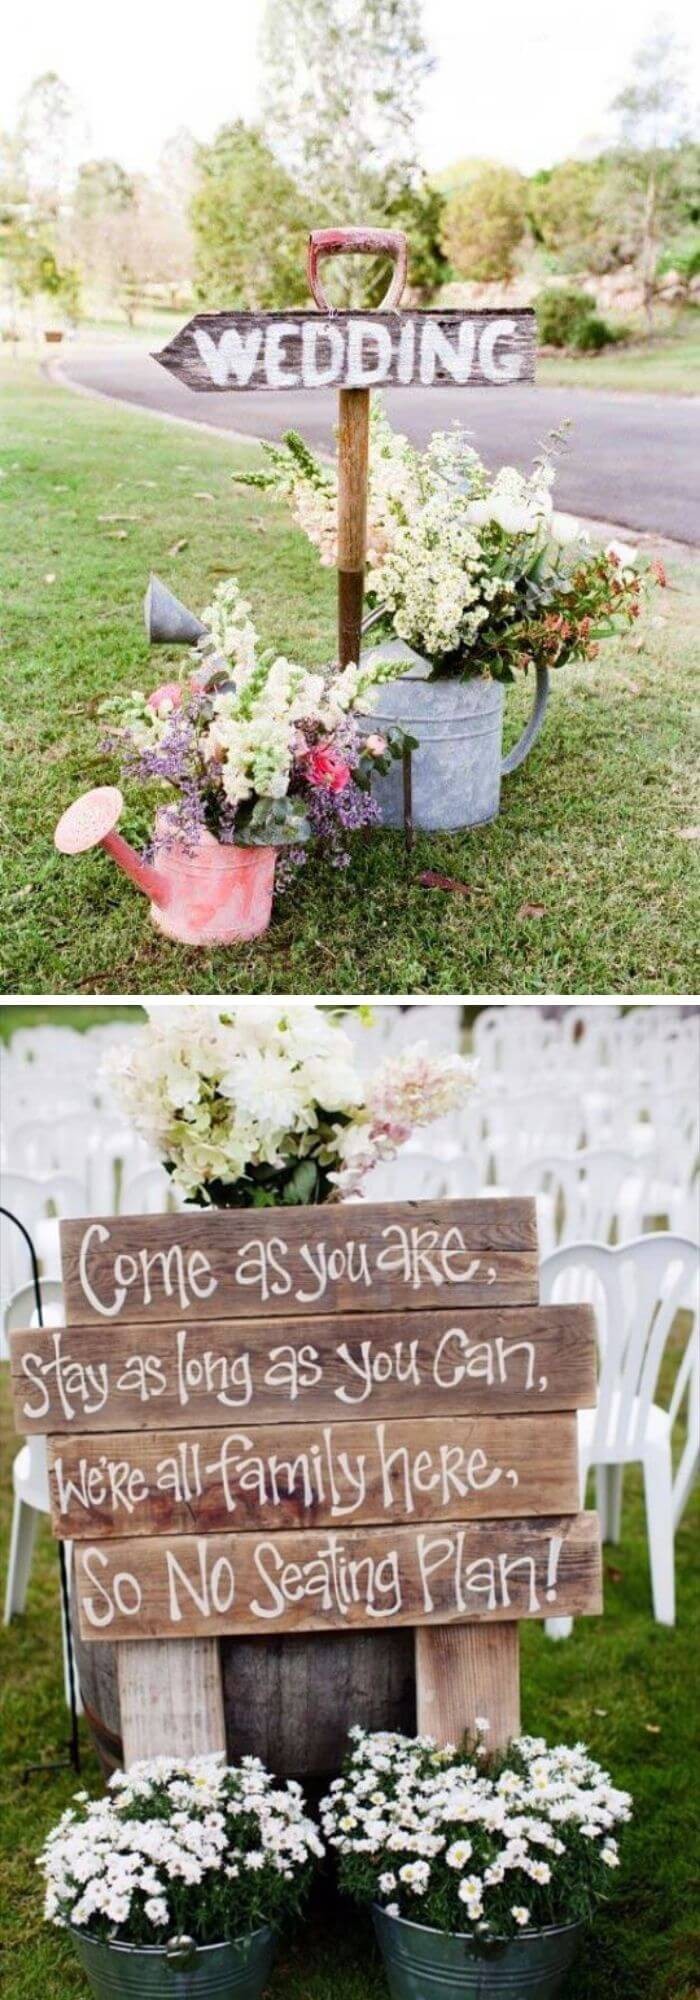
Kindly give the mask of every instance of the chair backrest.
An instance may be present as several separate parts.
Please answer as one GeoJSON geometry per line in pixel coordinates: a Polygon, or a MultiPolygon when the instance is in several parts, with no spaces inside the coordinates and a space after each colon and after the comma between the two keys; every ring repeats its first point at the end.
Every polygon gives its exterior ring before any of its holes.
{"type": "Polygon", "coordinates": [[[121,1215],[134,1214],[157,1214],[175,1211],[180,1205],[172,1180],[161,1165],[157,1164],[139,1168],[133,1172],[125,1172],[120,1191],[119,1207],[121,1215]]]}
{"type": "Polygon", "coordinates": [[[557,1245],[588,1240],[604,1243],[640,1235],[643,1227],[649,1178],[646,1166],[632,1155],[611,1149],[584,1149],[575,1153],[550,1153],[533,1158],[516,1167],[512,1176],[512,1191],[520,1194],[549,1195],[553,1208],[554,1241],[557,1245]]]}
{"type": "MultiPolygon", "coordinates": [[[[19,1286],[6,1301],[3,1312],[3,1327],[6,1335],[19,1328],[29,1328],[39,1323],[33,1282],[19,1286]]],[[[46,1325],[64,1325],[63,1282],[58,1279],[41,1277],[40,1290],[43,1320],[46,1325]]]]}
{"type": "Polygon", "coordinates": [[[470,1196],[478,1192],[479,1178],[475,1164],[460,1155],[447,1159],[429,1152],[407,1149],[392,1160],[374,1167],[363,1188],[363,1198],[369,1201],[396,1201],[470,1196]]]}
{"type": "Polygon", "coordinates": [[[632,1453],[641,1446],[668,1339],[680,1309],[689,1311],[692,1318],[690,1341],[697,1337],[700,1254],[696,1243],[666,1232],[655,1232],[615,1247],[593,1242],[571,1243],[553,1252],[540,1266],[542,1302],[575,1298],[591,1300],[596,1310],[600,1373],[592,1458],[597,1442],[632,1453]]]}

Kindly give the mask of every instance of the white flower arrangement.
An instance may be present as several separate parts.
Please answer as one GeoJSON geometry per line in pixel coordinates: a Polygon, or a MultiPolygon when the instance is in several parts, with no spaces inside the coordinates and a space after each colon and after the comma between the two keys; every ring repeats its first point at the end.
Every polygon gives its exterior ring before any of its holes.
{"type": "Polygon", "coordinates": [[[137,1036],[108,1050],[102,1072],[121,1108],[165,1164],[181,1194],[202,1204],[257,1206],[316,1201],[357,1193],[375,1162],[392,1158],[414,1130],[465,1104],[475,1080],[475,1064],[457,1055],[432,1054],[422,1042],[383,1064],[369,1081],[362,1076],[351,1040],[329,1011],[311,1004],[270,1002],[227,1009],[178,1007],[155,1013],[137,1036]]]}
{"type": "Polygon", "coordinates": [[[472,1746],[458,1752],[453,1745],[439,1748],[431,1738],[354,1729],[343,1775],[334,1781],[320,1808],[323,1835],[340,1857],[339,1884],[359,1902],[376,1902],[389,1914],[451,1933],[466,1932],[482,1942],[590,1918],[620,1860],[615,1830],[631,1818],[631,1796],[615,1787],[583,1745],[548,1747],[543,1739],[521,1736],[501,1755],[485,1757],[485,1721],[472,1746]]]}
{"type": "MultiPolygon", "coordinates": [[[[372,403],[368,491],[367,596],[369,606],[383,611],[393,634],[428,658],[436,672],[468,677],[486,675],[507,682],[531,664],[555,666],[596,657],[599,639],[626,627],[637,614],[640,582],[629,551],[595,549],[574,515],[555,511],[552,497],[555,469],[551,451],[542,451],[528,477],[511,465],[490,473],[460,427],[434,435],[423,453],[392,431],[378,397],[372,403]]],[[[282,445],[266,445],[267,470],[242,477],[244,483],[273,488],[286,498],[296,521],[317,548],[323,565],[337,562],[337,472],[317,461],[297,433],[289,432],[282,445]]]]}
{"type": "Polygon", "coordinates": [[[275,1921],[298,1905],[324,1848],[316,1827],[306,1814],[301,1788],[296,1782],[278,1783],[255,1757],[245,1757],[239,1767],[227,1767],[222,1757],[214,1755],[182,1760],[158,1757],[137,1763],[111,1777],[107,1794],[93,1802],[82,1790],[49,1835],[38,1861],[46,1882],[45,1917],[56,1925],[75,1927],[97,1937],[142,1946],[165,1945],[173,1935],[187,1935],[200,1944],[224,1942],[275,1921]]]}

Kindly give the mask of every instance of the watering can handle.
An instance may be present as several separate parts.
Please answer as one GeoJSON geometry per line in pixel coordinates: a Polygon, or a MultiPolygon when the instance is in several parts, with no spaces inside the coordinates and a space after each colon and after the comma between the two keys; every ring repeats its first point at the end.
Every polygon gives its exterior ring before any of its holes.
{"type": "Polygon", "coordinates": [[[307,257],[307,273],[310,290],[317,306],[323,313],[331,314],[334,310],[327,297],[319,276],[318,266],[321,259],[337,254],[360,253],[373,255],[386,254],[392,257],[394,265],[388,288],[379,310],[391,310],[398,306],[406,283],[408,254],[407,236],[403,231],[355,227],[312,230],[308,238],[307,257]]]}
{"type": "Polygon", "coordinates": [[[501,769],[502,775],[509,775],[523,763],[540,732],[543,724],[549,696],[549,674],[546,666],[537,666],[536,671],[536,687],[534,704],[531,715],[519,740],[502,760],[501,769]]]}

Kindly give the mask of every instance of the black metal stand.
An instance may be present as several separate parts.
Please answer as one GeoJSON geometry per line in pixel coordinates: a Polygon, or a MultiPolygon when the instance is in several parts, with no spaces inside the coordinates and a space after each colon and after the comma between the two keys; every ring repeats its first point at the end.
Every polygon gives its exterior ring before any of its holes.
{"type": "MultiPolygon", "coordinates": [[[[78,1774],[81,1769],[74,1667],[71,1637],[70,1602],[65,1547],[62,1541],[58,1545],[58,1556],[62,1613],[65,1625],[71,1726],[67,1757],[54,1762],[27,1765],[22,1773],[22,1783],[26,1784],[32,1775],[71,1767],[78,1774]]],[[[0,1204],[0,1213],[18,1229],[24,1240],[29,1253],[37,1316],[40,1326],[44,1326],[40,1273],[33,1239],[22,1221],[11,1211],[0,1204]]]]}

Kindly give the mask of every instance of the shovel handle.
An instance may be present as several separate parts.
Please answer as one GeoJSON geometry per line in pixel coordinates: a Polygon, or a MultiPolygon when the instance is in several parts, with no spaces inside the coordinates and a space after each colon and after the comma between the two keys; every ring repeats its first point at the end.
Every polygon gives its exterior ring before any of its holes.
{"type": "Polygon", "coordinates": [[[379,310],[390,310],[398,306],[406,283],[408,256],[407,236],[404,231],[357,227],[314,230],[309,234],[307,254],[307,273],[310,290],[318,308],[326,314],[333,311],[320,279],[318,268],[320,260],[329,256],[353,253],[391,256],[394,266],[387,291],[379,310]]]}

